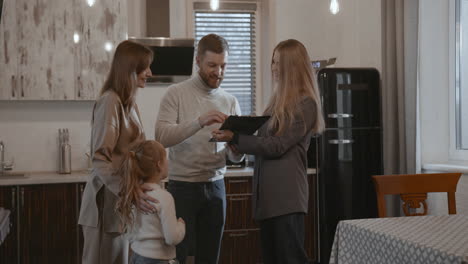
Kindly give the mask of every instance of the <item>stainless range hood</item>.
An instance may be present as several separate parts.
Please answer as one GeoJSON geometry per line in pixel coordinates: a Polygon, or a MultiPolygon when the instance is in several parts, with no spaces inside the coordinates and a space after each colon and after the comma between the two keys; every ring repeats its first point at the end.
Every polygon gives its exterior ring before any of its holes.
{"type": "Polygon", "coordinates": [[[154,37],[142,38],[136,38],[130,37],[129,40],[142,44],[152,49],[154,53],[154,59],[150,67],[154,76],[148,78],[148,82],[165,83],[176,83],[182,81],[191,77],[193,68],[194,56],[194,38],[159,38],[154,37]]]}

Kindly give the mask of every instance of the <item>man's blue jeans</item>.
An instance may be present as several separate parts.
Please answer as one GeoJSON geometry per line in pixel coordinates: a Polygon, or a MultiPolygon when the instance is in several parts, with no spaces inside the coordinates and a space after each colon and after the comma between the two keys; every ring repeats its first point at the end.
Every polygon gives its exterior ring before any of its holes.
{"type": "Polygon", "coordinates": [[[186,224],[186,234],[184,239],[176,248],[177,258],[181,264],[185,264],[186,257],[190,255],[195,255],[195,264],[217,264],[220,253],[221,241],[224,227],[226,212],[226,199],[224,179],[213,182],[202,182],[196,183],[177,181],[169,181],[167,189],[174,197],[177,217],[182,217],[186,224]]]}

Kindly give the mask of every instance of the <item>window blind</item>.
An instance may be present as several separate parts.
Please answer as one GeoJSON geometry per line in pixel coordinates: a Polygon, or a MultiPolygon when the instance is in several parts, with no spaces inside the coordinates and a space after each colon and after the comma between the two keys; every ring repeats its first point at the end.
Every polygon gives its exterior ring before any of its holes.
{"type": "Polygon", "coordinates": [[[226,4],[220,6],[219,11],[210,11],[203,2],[194,4],[195,19],[194,24],[195,39],[196,43],[204,36],[211,33],[215,33],[223,37],[228,41],[229,47],[228,61],[225,73],[225,77],[221,85],[224,90],[232,94],[238,99],[241,109],[243,115],[255,114],[256,68],[256,38],[255,17],[256,13],[254,4],[237,4],[230,6],[226,4]]]}

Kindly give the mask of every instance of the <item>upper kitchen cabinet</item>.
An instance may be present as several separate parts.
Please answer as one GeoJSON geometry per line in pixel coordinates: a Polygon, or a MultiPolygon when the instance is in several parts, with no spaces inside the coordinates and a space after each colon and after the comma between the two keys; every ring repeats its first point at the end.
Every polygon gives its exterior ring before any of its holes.
{"type": "Polygon", "coordinates": [[[27,0],[4,0],[3,13],[0,28],[0,68],[0,100],[94,100],[97,96],[109,69],[114,49],[119,42],[126,38],[127,26],[126,11],[126,0],[73,0],[69,1],[53,0],[37,0],[32,2],[27,0]]]}
{"type": "MultiPolygon", "coordinates": [[[[39,0],[31,2],[30,0],[16,0],[16,15],[17,39],[16,43],[17,61],[17,68],[16,83],[14,86],[16,98],[20,99],[43,100],[41,99],[64,100],[73,98],[73,86],[69,84],[73,77],[73,25],[70,20],[72,14],[67,6],[68,1],[52,0],[39,0]]],[[[5,10],[7,14],[9,10],[5,10]]]]}
{"type": "Polygon", "coordinates": [[[4,0],[3,5],[3,14],[0,14],[1,18],[0,23],[0,99],[13,99],[17,98],[16,88],[17,70],[17,38],[16,11],[15,13],[16,3],[14,0],[4,0]]]}
{"type": "Polygon", "coordinates": [[[75,74],[74,84],[76,93],[74,97],[78,100],[92,100],[96,99],[108,73],[115,48],[119,43],[127,38],[127,20],[126,5],[127,1],[121,0],[74,0],[78,6],[76,7],[74,16],[78,41],[75,46],[75,58],[74,62],[75,74]]]}

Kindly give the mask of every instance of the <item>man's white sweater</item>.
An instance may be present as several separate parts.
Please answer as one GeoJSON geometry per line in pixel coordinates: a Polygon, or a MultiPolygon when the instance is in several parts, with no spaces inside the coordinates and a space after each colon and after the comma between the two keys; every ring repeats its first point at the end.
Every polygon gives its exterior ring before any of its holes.
{"type": "Polygon", "coordinates": [[[210,126],[201,127],[198,120],[199,116],[211,110],[216,110],[229,115],[240,115],[240,107],[235,97],[220,88],[213,89],[206,85],[200,76],[197,74],[190,79],[177,84],[171,85],[161,102],[155,132],[155,139],[169,149],[169,179],[178,181],[195,182],[208,182],[222,179],[226,170],[226,156],[233,161],[242,161],[243,155],[235,155],[222,143],[209,142],[213,130],[219,128],[221,124],[214,124],[210,126]]]}

